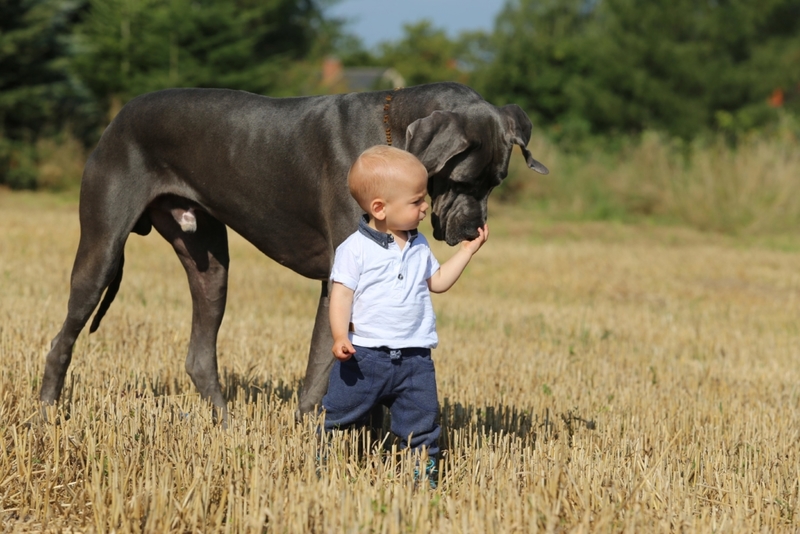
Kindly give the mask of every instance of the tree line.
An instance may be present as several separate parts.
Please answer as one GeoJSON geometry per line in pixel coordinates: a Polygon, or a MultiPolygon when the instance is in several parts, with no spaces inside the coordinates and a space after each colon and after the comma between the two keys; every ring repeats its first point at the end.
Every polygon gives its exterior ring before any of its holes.
{"type": "Polygon", "coordinates": [[[406,26],[403,38],[367,50],[348,30],[345,22],[327,15],[328,0],[0,0],[0,182],[16,187],[34,187],[39,183],[36,162],[43,157],[37,143],[71,137],[89,149],[118,109],[136,95],[167,87],[227,87],[273,96],[321,93],[320,65],[325,56],[336,55],[347,65],[395,67],[410,85],[451,79],[471,85],[494,104],[518,103],[553,140],[565,146],[579,146],[588,139],[634,136],[652,129],[683,140],[719,131],[734,137],[773,126],[782,116],[800,113],[800,0],[507,0],[490,32],[466,32],[454,37],[426,21],[406,26]]]}

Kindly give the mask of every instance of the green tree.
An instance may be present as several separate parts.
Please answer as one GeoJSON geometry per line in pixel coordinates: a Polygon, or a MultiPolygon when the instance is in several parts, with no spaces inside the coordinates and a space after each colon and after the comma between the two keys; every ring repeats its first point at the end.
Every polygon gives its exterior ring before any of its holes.
{"type": "Polygon", "coordinates": [[[0,183],[16,188],[34,188],[37,184],[37,156],[35,144],[40,137],[53,135],[67,127],[80,137],[88,136],[97,115],[90,96],[69,73],[67,40],[75,22],[82,13],[83,2],[62,0],[0,0],[0,183]]]}
{"type": "Polygon", "coordinates": [[[538,124],[566,124],[569,130],[582,131],[588,128],[589,120],[580,111],[586,94],[591,91],[588,75],[591,68],[591,59],[586,52],[591,49],[589,42],[596,31],[593,25],[593,10],[582,0],[521,0],[507,3],[497,18],[494,32],[490,38],[474,44],[477,48],[471,55],[477,59],[473,76],[474,85],[486,97],[498,105],[515,103],[527,110],[538,124]]]}
{"type": "Polygon", "coordinates": [[[458,59],[461,49],[456,41],[451,40],[444,30],[435,28],[430,21],[424,20],[417,23],[404,25],[405,34],[399,41],[380,43],[376,61],[380,65],[394,68],[405,78],[407,86],[440,81],[466,81],[466,75],[458,66],[458,59]]]}
{"type": "Polygon", "coordinates": [[[773,119],[776,114],[767,106],[767,97],[777,87],[792,92],[800,80],[800,0],[718,0],[711,2],[679,0],[511,0],[501,12],[487,50],[492,59],[477,67],[474,82],[486,96],[501,103],[517,102],[568,139],[591,133],[636,133],[646,129],[656,129],[687,138],[720,125],[720,117],[741,128],[754,127],[773,119]]]}
{"type": "Polygon", "coordinates": [[[709,107],[718,126],[727,126],[719,120],[728,120],[735,129],[741,131],[760,126],[775,116],[774,111],[767,106],[767,99],[776,89],[786,94],[787,109],[800,113],[800,0],[766,0],[762,2],[729,0],[720,3],[715,11],[711,34],[714,45],[713,55],[718,60],[713,70],[709,69],[709,107]]]}
{"type": "Polygon", "coordinates": [[[70,118],[79,123],[78,113],[86,102],[86,96],[67,72],[67,49],[64,44],[80,11],[81,3],[62,0],[0,0],[0,136],[13,140],[33,140],[44,131],[58,129],[70,118]]]}
{"type": "Polygon", "coordinates": [[[689,0],[654,0],[645,4],[636,0],[604,0],[600,16],[603,39],[598,41],[594,49],[609,69],[593,69],[604,90],[626,101],[623,129],[658,128],[683,137],[690,137],[703,130],[719,126],[719,117],[733,117],[740,130],[762,125],[776,116],[767,104],[767,98],[775,88],[796,86],[800,77],[800,0],[724,0],[700,3],[689,0]]]}
{"type": "Polygon", "coordinates": [[[121,104],[138,94],[167,87],[229,87],[264,94],[275,94],[286,90],[286,71],[314,49],[315,43],[329,27],[322,18],[320,1],[310,0],[91,0],[89,13],[84,23],[79,26],[75,40],[76,54],[73,64],[76,73],[92,91],[96,98],[110,108],[112,116],[121,104]]]}
{"type": "Polygon", "coordinates": [[[654,0],[646,3],[633,0],[604,0],[597,13],[598,33],[591,43],[592,64],[589,75],[593,83],[585,95],[585,106],[579,111],[591,117],[596,129],[629,132],[653,129],[665,130],[680,136],[689,137],[709,123],[708,93],[708,69],[714,64],[713,41],[707,36],[712,22],[713,3],[699,3],[692,0],[654,0]]]}

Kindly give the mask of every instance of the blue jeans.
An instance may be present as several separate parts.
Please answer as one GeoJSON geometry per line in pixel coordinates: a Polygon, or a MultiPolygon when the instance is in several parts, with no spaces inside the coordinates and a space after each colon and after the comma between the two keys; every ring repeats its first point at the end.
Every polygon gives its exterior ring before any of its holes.
{"type": "Polygon", "coordinates": [[[380,403],[388,407],[391,414],[391,432],[400,438],[402,447],[416,449],[426,446],[431,457],[439,452],[437,441],[441,431],[438,421],[439,409],[434,366],[430,349],[416,348],[396,350],[355,346],[356,352],[349,360],[342,362],[337,359],[331,372],[328,390],[322,402],[325,411],[325,430],[366,425],[372,407],[380,403]],[[407,438],[412,435],[410,443],[407,438]]]}

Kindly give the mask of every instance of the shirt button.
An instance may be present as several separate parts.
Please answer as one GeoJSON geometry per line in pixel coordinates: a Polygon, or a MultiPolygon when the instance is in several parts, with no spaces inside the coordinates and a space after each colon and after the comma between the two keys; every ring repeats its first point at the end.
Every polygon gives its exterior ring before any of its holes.
{"type": "Polygon", "coordinates": [[[402,280],[403,279],[403,275],[402,274],[398,274],[398,279],[402,280]]]}

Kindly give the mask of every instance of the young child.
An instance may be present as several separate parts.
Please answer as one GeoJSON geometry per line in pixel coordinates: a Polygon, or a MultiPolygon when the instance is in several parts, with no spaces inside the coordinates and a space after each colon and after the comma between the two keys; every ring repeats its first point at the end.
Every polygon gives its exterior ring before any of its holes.
{"type": "MultiPolygon", "coordinates": [[[[425,237],[416,230],[429,208],[426,198],[428,177],[426,169],[413,154],[387,146],[375,146],[362,153],[351,167],[348,177],[350,192],[366,213],[357,230],[337,248],[331,276],[330,321],[334,340],[333,351],[336,361],[331,372],[328,391],[321,402],[326,412],[325,430],[366,425],[370,410],[378,403],[386,405],[391,412],[391,431],[400,438],[402,447],[421,451],[425,447],[431,460],[439,451],[438,397],[431,351],[438,343],[430,292],[441,293],[453,286],[472,257],[488,239],[488,226],[479,228],[477,239],[462,242],[458,251],[441,266],[434,257],[425,237]]],[[[435,462],[429,461],[426,467],[428,474],[435,470],[435,462]]]]}

